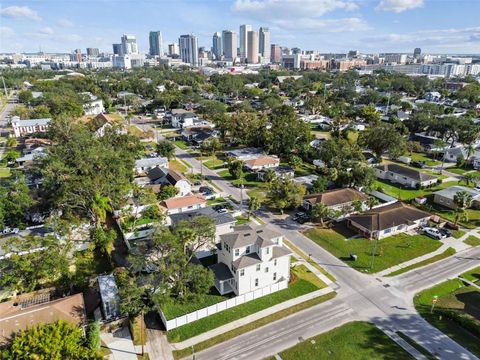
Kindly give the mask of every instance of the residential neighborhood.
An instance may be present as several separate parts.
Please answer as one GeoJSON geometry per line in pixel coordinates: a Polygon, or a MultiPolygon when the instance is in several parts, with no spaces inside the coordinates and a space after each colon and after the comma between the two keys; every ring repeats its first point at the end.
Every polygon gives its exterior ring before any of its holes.
{"type": "Polygon", "coordinates": [[[435,55],[414,53],[362,53],[352,50],[344,57],[270,44],[270,28],[241,25],[237,50],[237,33],[229,30],[214,33],[212,49],[199,47],[195,34],[181,35],[169,54],[160,50],[162,32],[150,32],[151,54],[139,54],[135,35],[124,34],[108,61],[75,50],[67,65],[30,58],[20,63],[11,55],[0,56],[0,72],[3,88],[0,98],[0,359],[104,359],[118,360],[227,359],[480,359],[480,70],[480,58],[475,55],[435,55]],[[420,67],[459,65],[442,75],[420,67]]]}

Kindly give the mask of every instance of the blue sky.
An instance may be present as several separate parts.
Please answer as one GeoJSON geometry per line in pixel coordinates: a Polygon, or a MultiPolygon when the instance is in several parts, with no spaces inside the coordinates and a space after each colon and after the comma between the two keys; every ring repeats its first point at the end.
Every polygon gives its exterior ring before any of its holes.
{"type": "Polygon", "coordinates": [[[148,51],[148,32],[153,29],[162,31],[165,44],[177,41],[180,34],[193,33],[199,36],[199,45],[210,47],[213,32],[228,29],[238,30],[240,24],[252,24],[255,29],[261,26],[271,27],[271,42],[285,46],[327,52],[344,52],[354,48],[363,52],[405,51],[412,52],[414,47],[421,47],[424,52],[435,53],[480,53],[480,0],[166,0],[41,0],[19,1],[3,0],[0,10],[0,52],[38,51],[39,47],[45,52],[68,52],[75,48],[98,47],[103,51],[111,51],[111,44],[119,41],[122,33],[135,34],[141,51],[148,51]]]}

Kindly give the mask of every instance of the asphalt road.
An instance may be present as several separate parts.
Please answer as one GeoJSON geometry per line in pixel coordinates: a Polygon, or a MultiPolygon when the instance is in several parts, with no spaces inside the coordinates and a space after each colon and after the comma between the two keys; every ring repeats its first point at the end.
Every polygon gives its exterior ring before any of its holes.
{"type": "MultiPolygon", "coordinates": [[[[420,317],[413,306],[413,294],[456,276],[472,268],[480,265],[480,248],[472,249],[414,271],[392,278],[382,278],[364,274],[353,269],[300,233],[298,224],[280,219],[269,213],[259,213],[260,217],[274,229],[280,232],[296,246],[306,253],[315,261],[336,277],[337,297],[334,299],[227,341],[196,354],[196,359],[220,360],[225,359],[260,359],[280,352],[307,338],[324,332],[350,321],[361,320],[373,322],[382,328],[406,333],[419,344],[441,359],[449,360],[468,359],[479,359],[420,317]]],[[[203,173],[228,195],[240,200],[240,191],[209,169],[204,168],[203,173]]],[[[181,149],[177,149],[177,155],[190,164],[197,172],[200,168],[200,162],[181,149]]]]}

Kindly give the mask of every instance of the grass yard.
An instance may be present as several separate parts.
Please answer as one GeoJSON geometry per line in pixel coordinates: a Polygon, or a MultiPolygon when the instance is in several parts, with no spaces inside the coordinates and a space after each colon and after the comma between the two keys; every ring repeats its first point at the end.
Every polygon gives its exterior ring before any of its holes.
{"type": "Polygon", "coordinates": [[[162,310],[167,320],[169,320],[192,312],[215,304],[224,301],[228,299],[228,296],[223,296],[219,295],[216,289],[212,287],[210,294],[207,294],[200,297],[197,300],[186,303],[182,303],[173,301],[162,306],[162,310]]]}
{"type": "Polygon", "coordinates": [[[355,238],[350,240],[346,240],[350,234],[345,232],[345,226],[328,229],[313,228],[305,231],[305,235],[356,270],[364,272],[373,273],[380,271],[434,251],[440,247],[441,243],[426,236],[422,235],[415,235],[399,234],[382,239],[378,241],[373,269],[371,266],[374,241],[366,238],[355,238]],[[356,254],[358,258],[354,261],[350,259],[350,254],[356,254]]]}
{"type": "MultiPolygon", "coordinates": [[[[239,327],[207,340],[194,345],[193,351],[198,352],[230,339],[268,324],[272,322],[319,304],[329,300],[336,296],[336,292],[331,292],[331,293],[314,298],[290,307],[247,324],[239,327]]],[[[184,358],[192,354],[192,347],[189,347],[183,350],[173,351],[174,360],[184,358]]]]}
{"type": "Polygon", "coordinates": [[[247,218],[249,217],[241,216],[237,216],[236,218],[235,216],[236,222],[236,226],[241,225],[249,223],[251,221],[247,218]]]}
{"type": "Polygon", "coordinates": [[[181,149],[185,150],[188,149],[188,145],[186,141],[182,140],[176,140],[175,139],[174,144],[181,149]]]}
{"type": "MultiPolygon", "coordinates": [[[[373,324],[365,322],[351,322],[325,333],[306,340],[291,348],[278,354],[284,360],[297,360],[301,359],[316,360],[344,359],[367,360],[393,360],[414,359],[398,345],[373,324]]],[[[273,357],[268,360],[275,360],[273,357]]]]}
{"type": "Polygon", "coordinates": [[[460,230],[456,230],[452,232],[452,236],[457,239],[461,238],[464,234],[465,236],[465,231],[460,230]]]}
{"type": "Polygon", "coordinates": [[[322,131],[312,130],[311,132],[315,137],[316,138],[323,138],[330,139],[331,137],[331,133],[328,131],[322,131]]]}
{"type": "Polygon", "coordinates": [[[457,181],[444,182],[440,184],[430,188],[424,189],[409,189],[403,188],[395,184],[380,179],[376,179],[371,187],[376,190],[382,189],[380,191],[388,195],[396,198],[402,200],[411,200],[415,198],[429,195],[436,191],[456,185],[458,185],[457,181]]]}
{"type": "Polygon", "coordinates": [[[206,167],[212,170],[216,170],[225,167],[225,161],[217,158],[211,159],[213,158],[209,158],[208,160],[203,163],[206,167]]]}
{"type": "Polygon", "coordinates": [[[187,172],[188,168],[183,163],[178,160],[174,159],[176,160],[170,160],[169,163],[169,167],[170,169],[179,173],[183,173],[187,172]]]}
{"type": "MultiPolygon", "coordinates": [[[[480,357],[480,293],[476,287],[468,286],[458,279],[451,279],[421,292],[414,297],[414,304],[417,310],[425,319],[444,333],[476,355],[480,357]],[[432,314],[430,314],[433,296],[438,296],[438,301],[432,314]]],[[[463,277],[478,283],[480,279],[480,267],[461,275],[463,277]]]]}
{"type": "Polygon", "coordinates": [[[468,238],[464,240],[464,244],[465,243],[472,246],[480,246],[480,238],[470,235],[468,238]]]}
{"type": "Polygon", "coordinates": [[[439,254],[432,257],[411,265],[395,271],[387,275],[388,276],[395,276],[411,270],[417,268],[430,264],[448,257],[454,255],[456,252],[456,250],[450,247],[442,253],[439,254]]]}
{"type": "Polygon", "coordinates": [[[232,308],[182,326],[167,332],[167,337],[170,342],[179,342],[239,319],[283,302],[306,294],[317,290],[321,287],[310,282],[311,277],[311,273],[302,270],[301,266],[296,266],[292,271],[294,278],[287,289],[281,290],[274,293],[248,302],[232,308]]]}
{"type": "Polygon", "coordinates": [[[413,153],[404,155],[410,157],[412,161],[420,161],[424,162],[426,166],[437,166],[441,165],[441,162],[437,160],[435,160],[427,156],[426,154],[422,153],[413,153]]]}
{"type": "Polygon", "coordinates": [[[6,168],[0,167],[0,178],[6,178],[11,176],[11,172],[9,168],[6,168]]]}
{"type": "MultiPolygon", "coordinates": [[[[466,213],[468,217],[468,221],[461,221],[463,220],[458,221],[458,224],[470,229],[476,228],[476,227],[480,226],[480,210],[474,209],[466,209],[466,213]]],[[[427,207],[429,210],[431,207],[431,212],[433,212],[449,221],[454,222],[455,218],[455,213],[452,209],[445,208],[439,205],[430,203],[427,207]]]]}

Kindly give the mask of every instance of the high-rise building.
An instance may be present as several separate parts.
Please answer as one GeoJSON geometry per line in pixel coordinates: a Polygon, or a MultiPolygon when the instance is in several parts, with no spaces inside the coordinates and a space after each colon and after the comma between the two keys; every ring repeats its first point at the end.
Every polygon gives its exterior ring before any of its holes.
{"type": "Polygon", "coordinates": [[[263,58],[267,61],[269,62],[270,60],[271,49],[270,48],[270,33],[269,28],[265,27],[260,27],[259,32],[259,52],[262,57],[263,58]]]}
{"type": "Polygon", "coordinates": [[[348,58],[350,59],[358,57],[360,54],[361,53],[357,50],[350,50],[348,53],[348,58]]]}
{"type": "Polygon", "coordinates": [[[237,56],[237,36],[236,32],[228,30],[224,30],[222,33],[223,47],[223,52],[225,59],[232,60],[234,60],[237,56]]]}
{"type": "Polygon", "coordinates": [[[194,66],[198,66],[198,40],[196,36],[192,35],[181,35],[179,39],[179,44],[180,56],[183,62],[188,63],[194,66]]]}
{"type": "Polygon", "coordinates": [[[212,52],[216,59],[219,60],[221,57],[223,53],[222,38],[222,36],[220,32],[216,32],[213,34],[212,43],[212,52]]]}
{"type": "Polygon", "coordinates": [[[114,55],[122,56],[123,54],[123,45],[120,43],[116,44],[113,44],[113,51],[114,55]]]}
{"type": "Polygon", "coordinates": [[[421,48],[415,48],[413,53],[413,57],[416,59],[420,57],[421,53],[421,48]]]}
{"type": "Polygon", "coordinates": [[[250,31],[248,32],[247,41],[247,62],[251,64],[255,64],[258,63],[258,53],[259,47],[258,36],[258,32],[254,31],[250,31]]]}
{"type": "Polygon", "coordinates": [[[149,54],[153,56],[159,56],[163,55],[163,46],[162,33],[159,31],[151,31],[149,34],[149,54]]]}
{"type": "Polygon", "coordinates": [[[272,44],[271,47],[271,56],[270,61],[273,63],[280,63],[281,61],[282,53],[282,49],[280,45],[276,44],[272,44]]]}
{"type": "Polygon", "coordinates": [[[138,54],[138,48],[136,38],[134,35],[124,34],[121,39],[123,51],[123,54],[138,54]]]}
{"type": "Polygon", "coordinates": [[[248,32],[252,30],[252,26],[250,25],[242,25],[240,26],[239,37],[239,54],[240,58],[244,61],[247,57],[248,47],[248,32]]]}
{"type": "Polygon", "coordinates": [[[82,54],[81,49],[75,49],[73,53],[73,60],[79,62],[83,61],[82,60],[82,54]]]}
{"type": "Polygon", "coordinates": [[[168,54],[171,56],[179,55],[180,54],[179,49],[179,45],[177,43],[173,43],[168,45],[168,54]]]}
{"type": "Polygon", "coordinates": [[[94,56],[98,57],[100,53],[98,48],[86,48],[87,54],[89,56],[94,56]]]}

